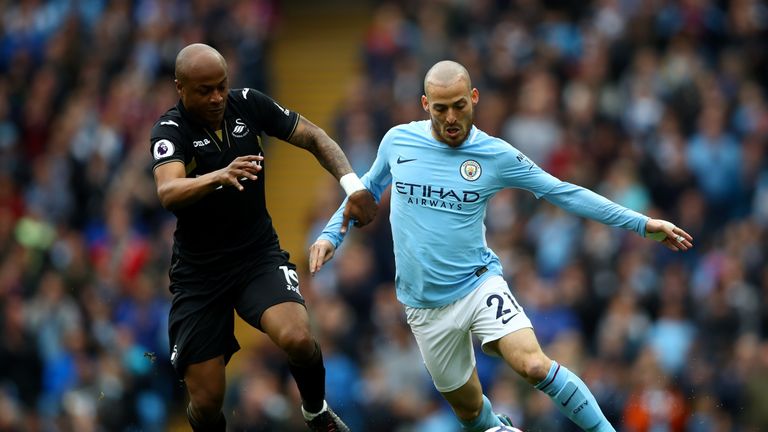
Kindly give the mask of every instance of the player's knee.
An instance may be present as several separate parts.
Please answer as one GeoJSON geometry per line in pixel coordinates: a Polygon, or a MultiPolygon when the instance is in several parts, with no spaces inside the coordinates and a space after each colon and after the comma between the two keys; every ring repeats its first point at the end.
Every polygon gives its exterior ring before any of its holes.
{"type": "Polygon", "coordinates": [[[278,344],[282,350],[286,352],[292,362],[297,363],[308,361],[315,355],[316,347],[315,341],[308,329],[295,328],[286,330],[279,336],[278,344]]]}
{"type": "Polygon", "coordinates": [[[464,420],[471,420],[476,418],[480,415],[482,411],[483,406],[482,401],[478,404],[473,401],[464,401],[467,403],[458,403],[452,406],[456,415],[460,418],[464,420]]]}
{"type": "Polygon", "coordinates": [[[208,419],[214,419],[218,417],[224,401],[224,394],[222,393],[207,391],[199,391],[189,395],[190,403],[191,404],[196,416],[201,420],[208,419]]]}
{"type": "Polygon", "coordinates": [[[209,418],[216,418],[221,410],[223,403],[224,392],[214,388],[204,387],[198,387],[195,391],[189,393],[190,398],[190,402],[195,413],[201,420],[209,418]]]}
{"type": "Polygon", "coordinates": [[[530,383],[535,384],[545,379],[553,362],[547,356],[540,352],[537,353],[526,355],[523,360],[521,370],[517,371],[530,383]]]}

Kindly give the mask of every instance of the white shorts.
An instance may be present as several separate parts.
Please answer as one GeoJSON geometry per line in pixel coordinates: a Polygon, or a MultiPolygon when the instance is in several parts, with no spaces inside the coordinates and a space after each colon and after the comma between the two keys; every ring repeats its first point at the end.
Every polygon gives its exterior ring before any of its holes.
{"type": "Polygon", "coordinates": [[[471,335],[477,336],[486,354],[498,355],[485,350],[485,345],[519,329],[532,327],[531,322],[513,296],[505,280],[499,276],[491,276],[476,289],[468,295],[451,304],[437,308],[405,308],[407,319],[421,352],[425,365],[431,376],[437,390],[444,393],[456,390],[468,381],[476,364],[471,335]]]}

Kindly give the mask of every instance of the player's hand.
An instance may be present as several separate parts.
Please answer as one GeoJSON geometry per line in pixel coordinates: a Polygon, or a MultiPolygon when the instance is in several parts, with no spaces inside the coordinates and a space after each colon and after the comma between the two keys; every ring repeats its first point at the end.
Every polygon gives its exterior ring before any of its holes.
{"type": "Polygon", "coordinates": [[[376,215],[378,209],[378,205],[375,200],[372,194],[367,189],[357,191],[350,195],[346,203],[343,213],[343,219],[340,232],[343,234],[347,231],[350,220],[354,220],[357,227],[361,227],[366,225],[372,221],[376,215]]]}
{"type": "Polygon", "coordinates": [[[257,175],[262,169],[263,156],[257,155],[239,156],[231,162],[228,166],[217,171],[216,181],[221,186],[232,186],[241,191],[245,188],[240,182],[247,180],[255,181],[258,177],[257,175]]]}
{"type": "Polygon", "coordinates": [[[317,241],[311,245],[309,253],[309,270],[313,276],[321,267],[333,257],[335,252],[335,248],[333,244],[327,240],[322,239],[317,241]]]}
{"type": "Polygon", "coordinates": [[[646,237],[662,243],[669,249],[674,251],[687,250],[693,246],[692,242],[693,237],[682,229],[667,221],[659,219],[649,219],[646,225],[646,237]]]}

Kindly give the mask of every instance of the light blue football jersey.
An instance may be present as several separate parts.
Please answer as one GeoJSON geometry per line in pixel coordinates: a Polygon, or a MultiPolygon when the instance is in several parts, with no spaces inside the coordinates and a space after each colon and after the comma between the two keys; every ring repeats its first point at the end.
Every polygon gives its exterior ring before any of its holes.
{"type": "MultiPolygon", "coordinates": [[[[378,200],[385,189],[392,184],[390,221],[393,237],[396,268],[395,283],[399,302],[412,307],[433,308],[449,304],[466,295],[491,275],[503,275],[499,259],[486,243],[484,219],[488,202],[499,190],[510,187],[528,190],[538,198],[542,197],[568,211],[609,225],[633,230],[644,236],[647,217],[617,204],[587,189],[560,180],[544,171],[509,143],[489,135],[473,126],[467,140],[455,149],[432,137],[430,121],[426,120],[397,126],[389,130],[382,140],[372,167],[361,179],[378,200]]],[[[345,201],[328,222],[319,238],[329,240],[338,248],[343,239],[340,230],[345,201]]]]}

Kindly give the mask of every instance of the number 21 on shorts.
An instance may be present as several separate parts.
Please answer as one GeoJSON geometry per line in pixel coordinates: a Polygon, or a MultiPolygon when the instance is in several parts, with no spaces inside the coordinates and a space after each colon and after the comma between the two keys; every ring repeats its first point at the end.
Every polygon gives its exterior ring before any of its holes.
{"type": "Polygon", "coordinates": [[[507,292],[503,292],[504,296],[497,294],[493,294],[488,297],[485,304],[489,307],[496,307],[496,318],[501,320],[502,324],[506,324],[513,318],[520,313],[521,309],[512,296],[507,292]]]}

